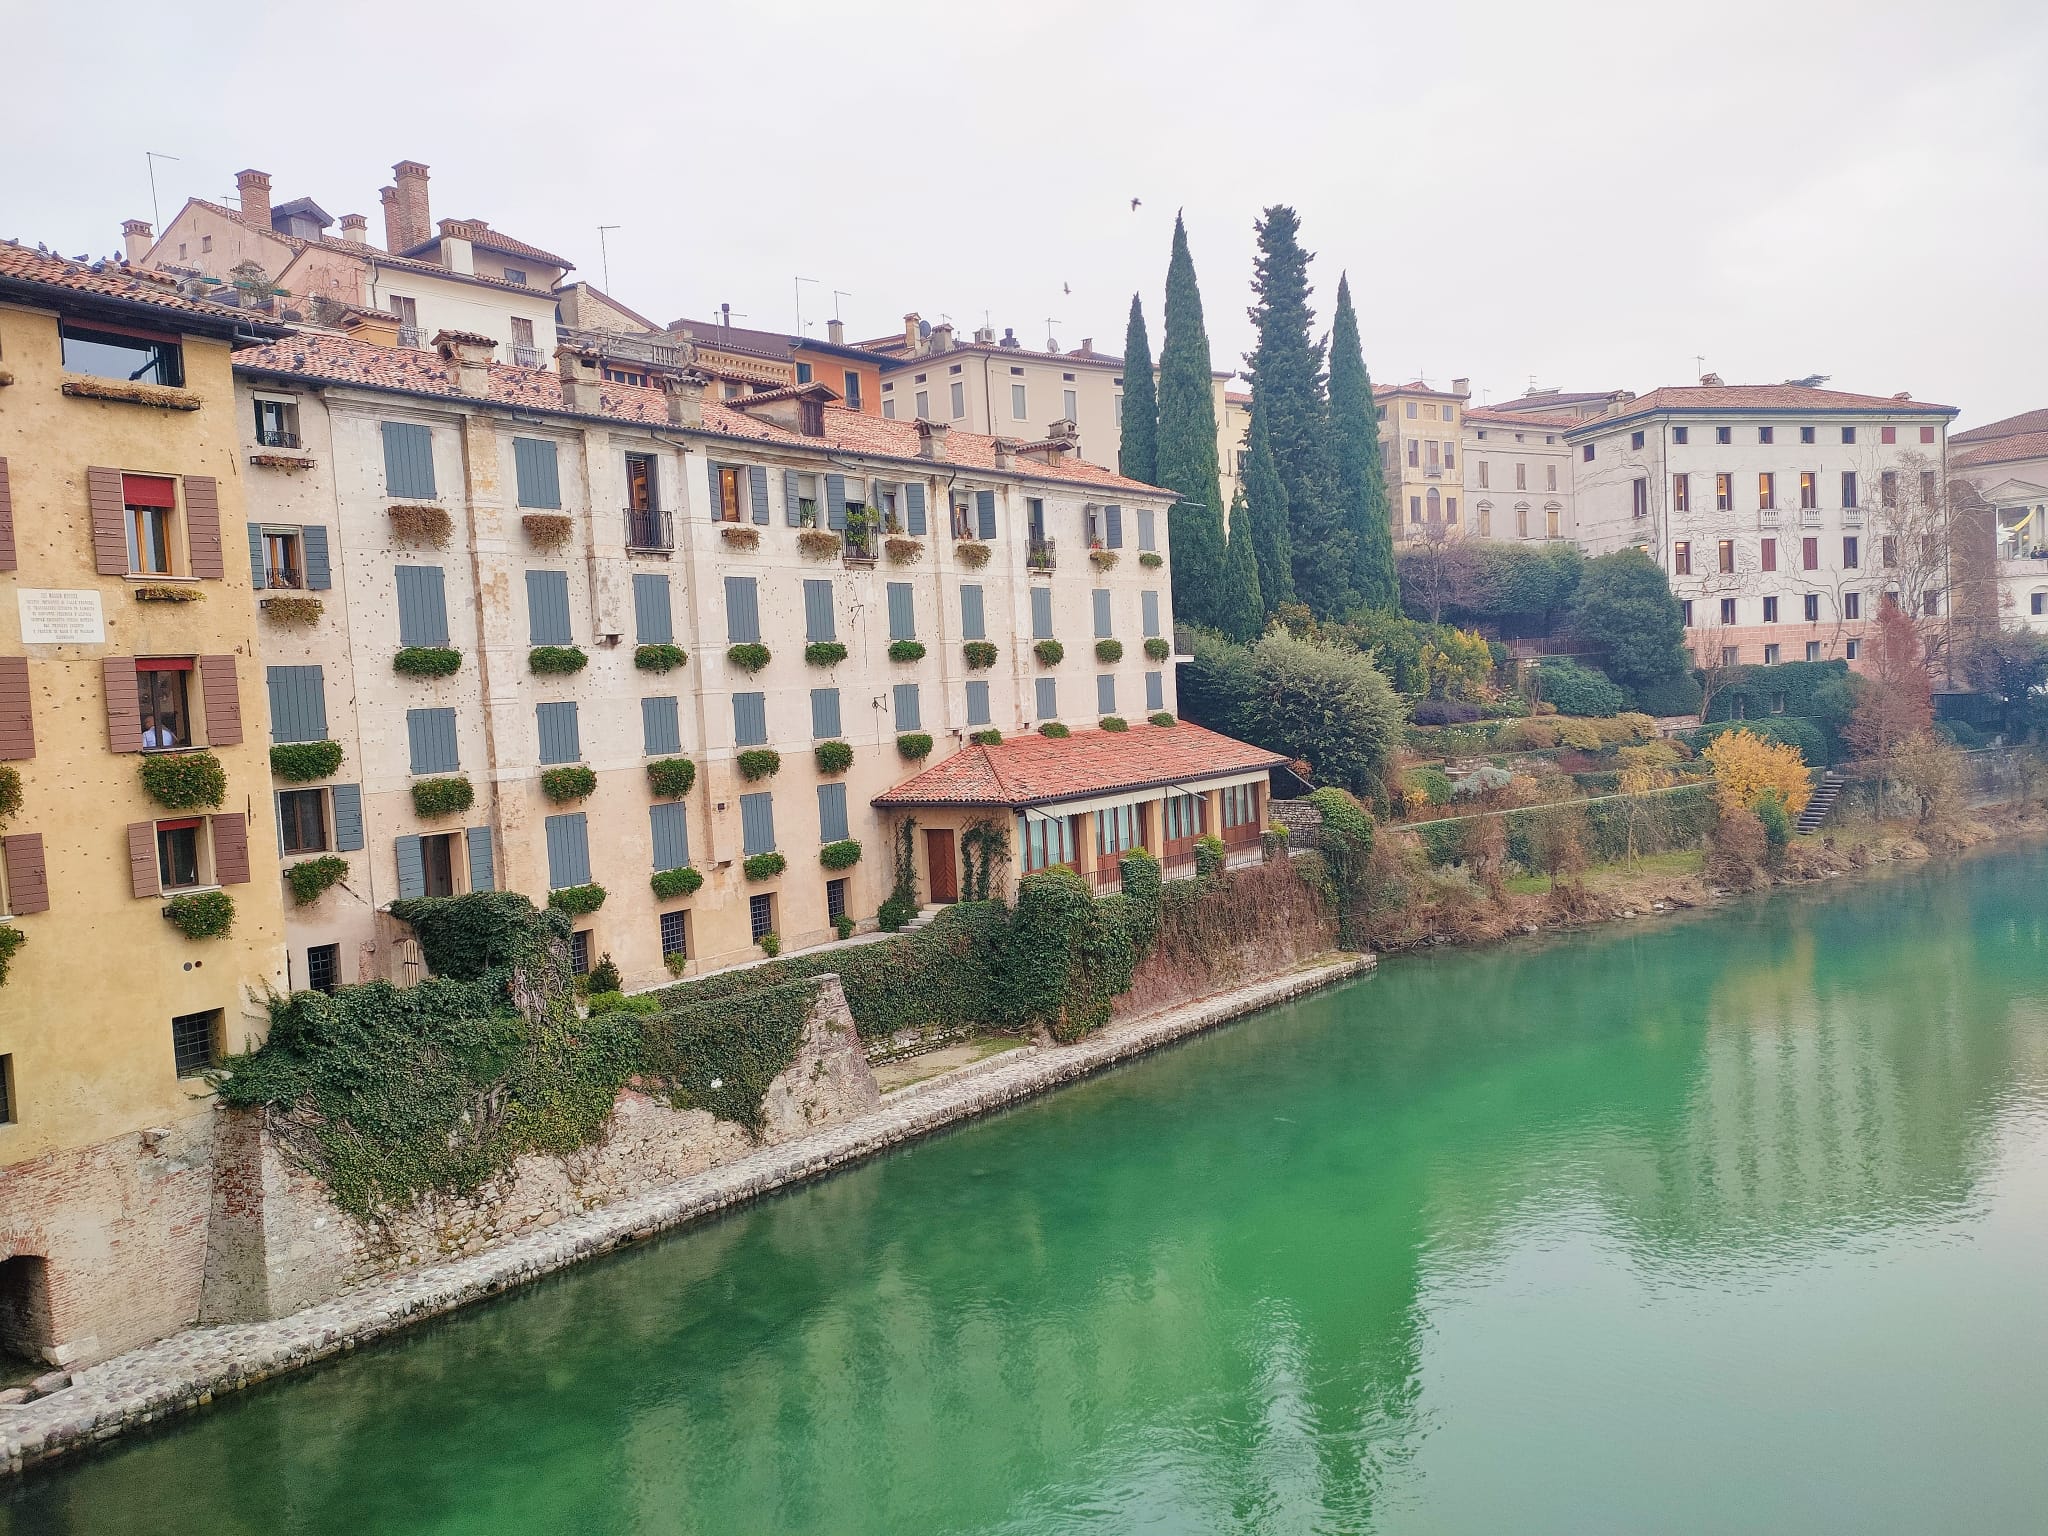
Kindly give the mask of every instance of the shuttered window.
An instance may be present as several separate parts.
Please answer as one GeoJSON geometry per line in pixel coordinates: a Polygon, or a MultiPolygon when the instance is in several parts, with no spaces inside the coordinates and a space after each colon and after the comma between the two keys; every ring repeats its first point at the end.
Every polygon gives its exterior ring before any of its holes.
{"type": "Polygon", "coordinates": [[[835,739],[842,733],[840,693],[836,687],[813,688],[810,695],[813,732],[814,739],[835,739]]]}
{"type": "Polygon", "coordinates": [[[1032,634],[1033,639],[1053,638],[1052,595],[1050,588],[1042,586],[1033,586],[1030,591],[1032,634]]]}
{"type": "Polygon", "coordinates": [[[1109,638],[1112,634],[1111,609],[1111,593],[1105,589],[1094,589],[1091,593],[1093,616],[1094,634],[1096,638],[1109,638]]]}
{"type": "Polygon", "coordinates": [[[419,898],[425,895],[425,875],[420,836],[416,835],[404,835],[394,839],[394,849],[398,894],[401,899],[419,898]]]}
{"type": "Polygon", "coordinates": [[[247,822],[242,812],[232,812],[208,817],[212,846],[214,883],[221,886],[249,883],[251,877],[247,822]]]}
{"type": "Polygon", "coordinates": [[[921,717],[919,693],[919,685],[915,683],[902,683],[894,686],[894,715],[897,729],[903,732],[921,730],[921,717]]]}
{"type": "Polygon", "coordinates": [[[672,644],[674,639],[670,583],[668,575],[636,573],[633,577],[633,588],[637,643],[645,645],[672,644]]]}
{"type": "Polygon", "coordinates": [[[1163,673],[1159,671],[1149,671],[1144,674],[1145,681],[1146,707],[1148,711],[1156,712],[1164,709],[1163,673]]]}
{"type": "Polygon", "coordinates": [[[1141,551],[1154,551],[1156,547],[1153,510],[1149,508],[1141,508],[1136,511],[1138,538],[1138,546],[1141,551]]]}
{"type": "Polygon", "coordinates": [[[1097,678],[1098,715],[1113,715],[1116,711],[1116,680],[1114,674],[1099,674],[1097,678]]]}
{"type": "Polygon", "coordinates": [[[17,557],[8,463],[5,458],[0,458],[0,571],[10,571],[17,568],[17,557]]]}
{"type": "Polygon", "coordinates": [[[50,908],[43,838],[41,834],[16,834],[0,839],[0,866],[4,866],[7,896],[0,909],[21,916],[46,911],[50,908]]]}
{"type": "Polygon", "coordinates": [[[243,738],[236,660],[232,655],[197,657],[195,666],[200,679],[207,745],[217,747],[239,744],[243,738]]]}
{"type": "Polygon", "coordinates": [[[339,853],[353,853],[363,846],[363,786],[359,784],[336,784],[327,791],[328,801],[334,812],[334,852],[339,853]]]}
{"type": "Polygon", "coordinates": [[[916,634],[913,589],[909,582],[889,582],[886,591],[889,628],[889,637],[892,641],[915,639],[916,634]]]}
{"type": "Polygon", "coordinates": [[[444,646],[449,639],[444,590],[444,575],[442,567],[399,565],[394,569],[399,615],[400,641],[401,646],[444,646]]]}
{"type": "Polygon", "coordinates": [[[690,863],[686,805],[680,802],[662,802],[649,806],[652,847],[652,867],[658,871],[683,867],[690,863]]]}
{"type": "Polygon", "coordinates": [[[538,761],[545,766],[580,762],[581,757],[577,705],[574,701],[540,703],[536,706],[539,746],[538,761]]]}
{"type": "Polygon", "coordinates": [[[732,695],[735,746],[746,747],[765,745],[768,740],[764,692],[743,692],[732,695]]]}
{"type": "Polygon", "coordinates": [[[742,794],[739,799],[741,815],[743,857],[774,851],[776,845],[772,792],[742,794]]]}
{"type": "Polygon", "coordinates": [[[821,842],[836,842],[850,837],[848,816],[846,786],[842,781],[817,785],[821,842]]]}
{"type": "Polygon", "coordinates": [[[673,754],[681,751],[678,703],[676,696],[643,697],[641,704],[643,723],[643,752],[649,756],[673,754]]]}
{"type": "Polygon", "coordinates": [[[724,581],[728,637],[729,643],[758,643],[761,638],[756,579],[752,577],[727,576],[724,581]]]}
{"type": "Polygon", "coordinates": [[[986,726],[992,722],[989,682],[976,680],[965,683],[967,722],[968,726],[986,726]]]}
{"type": "Polygon", "coordinates": [[[320,665],[268,667],[266,677],[272,721],[272,741],[277,743],[326,741],[328,726],[325,712],[323,669],[320,665]]]}
{"type": "Polygon", "coordinates": [[[1148,638],[1160,636],[1160,615],[1159,594],[1154,591],[1141,592],[1141,624],[1143,636],[1148,638]]]}
{"type": "Polygon", "coordinates": [[[513,442],[518,505],[527,508],[558,509],[561,505],[557,456],[557,446],[553,441],[514,437],[513,442]]]}
{"type": "Polygon", "coordinates": [[[307,525],[300,529],[307,589],[315,591],[329,590],[331,586],[331,564],[327,529],[321,525],[307,525]]]}
{"type": "Polygon", "coordinates": [[[784,476],[785,524],[790,527],[802,527],[802,478],[798,471],[786,470],[784,476]]]}
{"type": "Polygon", "coordinates": [[[1037,718],[1042,721],[1058,719],[1056,678],[1041,677],[1034,680],[1037,718]]]}
{"type": "Polygon", "coordinates": [[[1105,541],[1107,548],[1114,550],[1123,547],[1123,519],[1121,505],[1109,504],[1104,507],[1105,541]]]}
{"type": "Polygon", "coordinates": [[[985,541],[993,539],[996,534],[995,496],[993,490],[979,490],[974,493],[979,538],[985,541]]]}
{"type": "Polygon", "coordinates": [[[826,474],[826,494],[827,528],[842,530],[846,527],[846,512],[847,508],[845,476],[840,474],[826,474]]]}
{"type": "Polygon", "coordinates": [[[455,710],[451,708],[408,709],[407,720],[411,772],[415,775],[456,772],[459,768],[459,753],[455,710]]]}
{"type": "Polygon", "coordinates": [[[567,571],[528,570],[525,577],[529,607],[530,641],[532,645],[568,645],[572,639],[567,571]]]}
{"type": "MultiPolygon", "coordinates": [[[[36,752],[28,658],[20,656],[0,656],[0,761],[33,759],[36,752]]],[[[131,671],[129,697],[136,698],[131,671]]]]}
{"type": "Polygon", "coordinates": [[[805,579],[804,584],[804,599],[807,640],[813,642],[831,642],[836,640],[833,581],[827,579],[805,579]]]}
{"type": "Polygon", "coordinates": [[[980,640],[986,638],[985,612],[983,590],[980,585],[971,584],[960,587],[961,635],[964,640],[980,640]]]}
{"type": "Polygon", "coordinates": [[[904,487],[907,532],[912,536],[919,537],[925,536],[928,530],[927,517],[926,491],[923,484],[913,483],[904,487]]]}
{"type": "Polygon", "coordinates": [[[471,892],[487,892],[495,890],[495,868],[493,836],[490,826],[479,826],[468,829],[466,839],[469,870],[469,884],[471,892]]]}
{"type": "Polygon", "coordinates": [[[756,465],[748,467],[748,482],[752,521],[759,525],[766,525],[769,520],[769,502],[767,470],[764,466],[756,465]]]}
{"type": "Polygon", "coordinates": [[[548,862],[550,889],[560,889],[589,883],[591,878],[585,813],[578,812],[545,817],[545,839],[548,862]]]}
{"type": "Polygon", "coordinates": [[[387,493],[395,497],[433,498],[437,495],[432,450],[432,431],[424,425],[387,421],[382,424],[387,493]]]}

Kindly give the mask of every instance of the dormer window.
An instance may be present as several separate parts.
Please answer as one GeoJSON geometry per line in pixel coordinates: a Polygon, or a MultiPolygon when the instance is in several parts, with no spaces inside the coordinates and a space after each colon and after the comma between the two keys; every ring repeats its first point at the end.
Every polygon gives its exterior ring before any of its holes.
{"type": "Polygon", "coordinates": [[[526,271],[509,267],[505,267],[504,272],[505,281],[523,286],[529,286],[529,279],[526,271]]]}
{"type": "Polygon", "coordinates": [[[800,432],[805,436],[820,437],[824,436],[824,403],[820,400],[807,398],[799,401],[800,432]]]}

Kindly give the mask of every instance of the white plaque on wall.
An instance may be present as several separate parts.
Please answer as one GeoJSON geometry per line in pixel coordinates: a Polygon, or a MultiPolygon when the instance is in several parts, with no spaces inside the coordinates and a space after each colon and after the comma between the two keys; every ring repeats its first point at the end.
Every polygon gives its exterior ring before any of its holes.
{"type": "Polygon", "coordinates": [[[105,644],[105,631],[100,592],[93,589],[23,589],[17,591],[23,644],[105,644]]]}

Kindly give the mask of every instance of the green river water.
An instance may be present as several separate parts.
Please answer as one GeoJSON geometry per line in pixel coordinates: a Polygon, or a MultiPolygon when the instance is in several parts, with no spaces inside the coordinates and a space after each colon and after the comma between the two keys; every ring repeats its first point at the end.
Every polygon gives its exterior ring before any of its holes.
{"type": "Polygon", "coordinates": [[[2027,852],[1562,940],[1388,962],[1375,977],[1246,1020],[1139,1063],[670,1239],[573,1272],[0,1491],[0,1529],[12,1532],[425,1533],[1421,1532],[2043,1532],[2048,1517],[2048,855],[2027,852]]]}

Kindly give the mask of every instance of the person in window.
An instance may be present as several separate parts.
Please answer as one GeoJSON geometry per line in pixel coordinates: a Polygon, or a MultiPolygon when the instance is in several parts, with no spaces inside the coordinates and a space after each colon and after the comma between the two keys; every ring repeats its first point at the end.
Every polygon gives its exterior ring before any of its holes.
{"type": "Polygon", "coordinates": [[[167,748],[174,744],[168,732],[159,728],[155,716],[145,714],[142,720],[142,746],[144,750],[167,748]]]}

